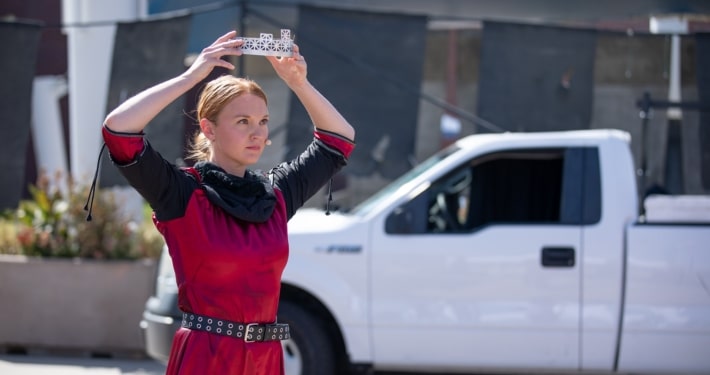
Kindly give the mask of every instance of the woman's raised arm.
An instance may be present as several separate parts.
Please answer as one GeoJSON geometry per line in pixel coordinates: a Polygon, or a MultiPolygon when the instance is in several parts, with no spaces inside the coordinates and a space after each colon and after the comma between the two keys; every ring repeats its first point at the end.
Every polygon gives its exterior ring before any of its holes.
{"type": "Polygon", "coordinates": [[[135,133],[141,132],[149,122],[171,103],[207,77],[215,67],[221,67],[232,70],[236,67],[221,58],[225,56],[237,56],[242,54],[240,48],[243,43],[243,39],[233,39],[236,35],[236,31],[232,31],[217,39],[214,43],[203,50],[190,67],[183,74],[153,86],[139,93],[122,103],[107,116],[104,123],[109,129],[116,132],[135,133]]]}
{"type": "Polygon", "coordinates": [[[307,65],[303,56],[300,54],[298,46],[294,44],[293,49],[293,56],[280,58],[269,56],[267,58],[279,76],[289,87],[299,99],[304,106],[316,128],[338,134],[352,141],[355,139],[355,130],[339,112],[307,79],[307,65]]]}

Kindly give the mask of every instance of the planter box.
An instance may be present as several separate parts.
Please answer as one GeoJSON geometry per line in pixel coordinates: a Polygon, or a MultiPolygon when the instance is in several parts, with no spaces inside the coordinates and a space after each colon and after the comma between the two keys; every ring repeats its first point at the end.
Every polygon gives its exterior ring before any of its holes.
{"type": "Polygon", "coordinates": [[[93,353],[144,352],[144,343],[139,325],[146,300],[151,294],[154,286],[156,262],[152,260],[126,261],[105,261],[70,259],[50,259],[8,255],[0,255],[0,300],[2,304],[0,311],[0,346],[10,347],[33,348],[67,351],[79,350],[93,353]]]}

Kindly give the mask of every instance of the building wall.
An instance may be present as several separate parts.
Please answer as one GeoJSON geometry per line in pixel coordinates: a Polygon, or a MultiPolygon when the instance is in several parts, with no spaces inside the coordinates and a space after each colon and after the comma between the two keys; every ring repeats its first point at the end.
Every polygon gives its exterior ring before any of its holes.
{"type": "MultiPolygon", "coordinates": [[[[640,151],[641,123],[635,103],[645,91],[651,92],[654,98],[665,99],[668,88],[668,54],[670,42],[668,38],[643,36],[643,30],[647,25],[647,18],[643,17],[628,22],[607,21],[601,16],[592,21],[604,29],[621,30],[630,27],[641,30],[621,38],[618,33],[600,33],[596,61],[592,128],[616,128],[630,131],[634,141],[632,145],[637,163],[641,161],[640,151]]],[[[43,32],[37,74],[66,74],[66,38],[59,27],[61,2],[52,0],[7,0],[0,5],[0,16],[13,15],[20,18],[39,19],[45,22],[47,27],[43,32]]],[[[266,169],[283,159],[285,132],[282,127],[289,112],[289,92],[262,57],[248,56],[238,61],[243,64],[244,73],[262,84],[270,98],[273,144],[256,167],[266,169]]],[[[456,104],[469,113],[476,114],[479,54],[482,31],[474,26],[460,29],[458,33],[456,65],[456,104]]],[[[440,28],[447,23],[436,18],[437,26],[430,29],[425,52],[426,56],[421,92],[426,96],[442,100],[447,96],[446,76],[448,31],[440,28]]],[[[439,124],[443,109],[424,98],[420,101],[419,120],[415,127],[417,132],[416,153],[411,156],[412,164],[421,161],[441,148],[439,124]]],[[[697,177],[699,165],[697,140],[698,116],[693,113],[685,113],[682,123],[683,184],[686,193],[705,193],[697,177]]],[[[648,149],[649,180],[663,185],[666,174],[666,155],[668,124],[663,113],[656,113],[648,126],[648,149]]],[[[347,208],[363,200],[389,181],[378,175],[364,178],[349,178],[347,190],[336,193],[340,205],[347,208]]],[[[683,99],[696,100],[694,45],[692,38],[685,38],[682,47],[682,71],[683,99]]],[[[253,6],[260,12],[272,17],[285,26],[296,27],[297,7],[253,6]]],[[[243,32],[248,36],[256,36],[261,32],[276,32],[280,26],[253,14],[248,14],[243,32]]],[[[479,2],[482,12],[476,13],[477,19],[494,14],[491,2],[479,2]]],[[[463,121],[461,135],[475,134],[476,126],[469,121],[463,121]]],[[[706,18],[694,22],[691,30],[706,30],[710,24],[706,18]]],[[[150,1],[153,10],[161,11],[160,3],[167,10],[170,0],[150,1]]],[[[463,10],[449,9],[443,7],[433,13],[442,18],[448,10],[460,14],[463,10]]],[[[325,193],[308,203],[313,206],[321,206],[325,200],[325,193]]],[[[36,178],[36,168],[29,168],[26,179],[29,184],[36,178]]],[[[237,20],[230,20],[225,28],[241,25],[237,20]]],[[[27,158],[34,158],[30,145],[27,158]]],[[[354,6],[346,1],[338,6],[354,6]]],[[[424,7],[426,2],[420,2],[416,7],[424,7]]],[[[64,110],[64,123],[69,123],[64,110]]],[[[463,6],[461,2],[446,2],[463,6]]],[[[370,4],[374,9],[378,9],[378,4],[370,4]]],[[[192,40],[206,39],[205,35],[192,40]]],[[[34,166],[33,160],[27,164],[34,166]]]]}
{"type": "MultiPolygon", "coordinates": [[[[680,194],[707,194],[700,181],[700,147],[698,133],[699,117],[697,112],[685,111],[681,123],[669,122],[664,111],[653,111],[652,116],[644,127],[636,102],[648,91],[655,100],[666,100],[668,94],[670,41],[668,37],[643,34],[627,35],[616,32],[601,32],[598,39],[595,67],[595,82],[591,128],[613,128],[628,131],[632,138],[631,148],[637,167],[642,165],[642,139],[646,139],[645,153],[647,170],[645,186],[657,185],[669,189],[668,175],[680,174],[680,187],[670,192],[680,194]],[[680,162],[668,163],[669,132],[671,126],[680,126],[680,162]]],[[[456,93],[458,105],[468,112],[476,114],[479,53],[481,38],[480,30],[471,29],[459,32],[456,93]]],[[[429,36],[422,93],[442,99],[446,96],[446,49],[448,32],[444,30],[431,30],[429,36]]],[[[421,161],[441,148],[439,122],[444,110],[422,99],[417,129],[418,137],[415,160],[421,161]]],[[[694,44],[691,36],[682,41],[681,71],[683,100],[697,101],[694,44]]],[[[358,202],[370,195],[388,182],[374,176],[353,182],[351,201],[358,202]]],[[[475,134],[476,128],[471,122],[463,121],[461,136],[475,134]]],[[[643,180],[639,174],[638,179],[640,197],[644,194],[641,187],[643,180]]]]}
{"type": "MultiPolygon", "coordinates": [[[[67,75],[67,40],[60,27],[61,21],[61,1],[53,0],[3,0],[0,4],[0,18],[10,21],[14,19],[21,19],[40,21],[44,26],[41,33],[36,72],[36,76],[51,75],[67,75]]],[[[36,182],[38,175],[33,144],[31,138],[27,148],[25,167],[25,186],[36,182]]],[[[64,128],[64,141],[68,146],[68,101],[66,97],[60,103],[62,112],[64,128]]],[[[25,197],[30,194],[25,190],[25,197]]]]}

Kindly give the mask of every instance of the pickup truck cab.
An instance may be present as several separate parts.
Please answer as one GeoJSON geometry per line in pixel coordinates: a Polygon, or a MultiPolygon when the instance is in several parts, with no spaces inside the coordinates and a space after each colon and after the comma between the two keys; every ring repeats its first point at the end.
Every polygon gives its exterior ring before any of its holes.
{"type": "Polygon", "coordinates": [[[565,132],[485,134],[466,137],[429,158],[349,212],[329,215],[315,209],[302,209],[289,223],[290,259],[283,275],[279,320],[292,323],[292,339],[284,344],[287,374],[336,374],[348,365],[385,370],[432,372],[519,371],[586,371],[616,373],[710,373],[710,225],[703,223],[649,223],[641,216],[629,134],[618,130],[586,130],[565,132]]]}

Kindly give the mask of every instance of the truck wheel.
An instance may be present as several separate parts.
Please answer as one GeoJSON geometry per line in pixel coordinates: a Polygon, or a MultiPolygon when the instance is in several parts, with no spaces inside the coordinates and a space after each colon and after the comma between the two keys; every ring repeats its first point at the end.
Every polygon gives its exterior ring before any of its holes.
{"type": "Polygon", "coordinates": [[[335,362],[333,349],[324,327],[310,314],[300,307],[287,301],[280,301],[278,316],[278,322],[290,324],[291,339],[282,342],[286,375],[335,375],[335,362]]]}

